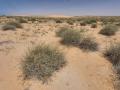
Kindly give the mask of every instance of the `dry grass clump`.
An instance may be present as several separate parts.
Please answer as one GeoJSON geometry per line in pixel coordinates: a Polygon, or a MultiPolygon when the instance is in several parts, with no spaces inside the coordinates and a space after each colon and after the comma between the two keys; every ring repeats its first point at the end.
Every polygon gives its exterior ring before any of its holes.
{"type": "Polygon", "coordinates": [[[91,28],[97,28],[97,24],[93,23],[92,25],[91,23],[91,28]]]}
{"type": "Polygon", "coordinates": [[[16,30],[16,28],[22,28],[22,25],[18,22],[9,22],[5,24],[2,28],[4,31],[9,30],[16,30]]]}
{"type": "Polygon", "coordinates": [[[88,24],[90,24],[97,23],[96,19],[95,19],[89,18],[91,19],[85,19],[84,22],[88,24]]]}
{"type": "Polygon", "coordinates": [[[7,24],[3,26],[2,29],[3,30],[5,31],[10,30],[16,30],[16,27],[12,25],[7,25],[7,24]]]}
{"type": "Polygon", "coordinates": [[[112,45],[108,48],[104,54],[110,61],[113,65],[120,65],[120,43],[114,45],[112,45]]]}
{"type": "Polygon", "coordinates": [[[63,23],[62,20],[56,20],[56,23],[63,23]]]}
{"type": "Polygon", "coordinates": [[[114,34],[118,31],[118,27],[113,25],[107,25],[98,33],[108,36],[116,35],[114,34]]]}
{"type": "Polygon", "coordinates": [[[17,21],[20,23],[27,23],[27,20],[23,19],[24,18],[19,18],[17,21]]]}
{"type": "Polygon", "coordinates": [[[69,30],[69,28],[63,27],[61,29],[60,27],[60,31],[59,29],[56,33],[57,36],[62,37],[67,30],[69,30]]]}
{"type": "Polygon", "coordinates": [[[69,20],[66,22],[70,25],[74,25],[74,21],[70,20],[69,20]]]}
{"type": "Polygon", "coordinates": [[[21,24],[18,22],[9,22],[5,25],[11,25],[16,27],[17,28],[23,28],[21,24]]]}
{"type": "Polygon", "coordinates": [[[87,19],[83,19],[80,23],[81,26],[86,26],[88,24],[96,24],[97,22],[97,20],[95,19],[89,18],[85,18],[87,19]]]}
{"type": "Polygon", "coordinates": [[[120,22],[118,22],[114,25],[119,26],[120,26],[120,22]]]}
{"type": "Polygon", "coordinates": [[[80,48],[85,51],[97,51],[98,49],[98,45],[94,39],[95,38],[90,37],[86,36],[88,37],[83,38],[79,45],[80,48]]]}
{"type": "Polygon", "coordinates": [[[61,29],[57,32],[57,36],[58,36],[62,38],[62,41],[60,41],[64,44],[69,45],[78,45],[80,41],[81,38],[80,31],[79,31],[72,29],[63,28],[61,29]]]}
{"type": "Polygon", "coordinates": [[[108,58],[108,59],[113,65],[114,70],[116,71],[117,77],[117,83],[115,85],[116,90],[120,90],[120,43],[118,43],[113,45],[112,45],[105,51],[104,56],[108,58]]]}
{"type": "Polygon", "coordinates": [[[86,22],[82,21],[80,23],[81,26],[86,26],[88,24],[86,22]]]}
{"type": "Polygon", "coordinates": [[[28,20],[29,21],[33,22],[32,23],[36,22],[36,17],[29,17],[28,20]]]}
{"type": "Polygon", "coordinates": [[[44,83],[46,83],[50,77],[51,77],[54,72],[59,70],[61,68],[66,64],[66,61],[63,54],[61,52],[60,53],[58,49],[50,47],[51,46],[45,45],[39,45],[35,47],[28,51],[28,52],[24,58],[24,61],[22,63],[22,67],[24,78],[24,79],[28,79],[35,78],[42,81],[44,83]]]}

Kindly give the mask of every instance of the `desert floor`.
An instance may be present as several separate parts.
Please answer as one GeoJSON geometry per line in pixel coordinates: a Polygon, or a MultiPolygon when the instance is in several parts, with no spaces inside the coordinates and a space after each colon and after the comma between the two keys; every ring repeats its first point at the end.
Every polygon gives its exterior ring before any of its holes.
{"type": "Polygon", "coordinates": [[[114,76],[111,63],[106,59],[104,58],[102,52],[103,54],[104,49],[109,45],[111,41],[114,42],[118,42],[120,37],[120,32],[119,32],[114,36],[108,38],[108,37],[98,34],[98,33],[101,28],[102,27],[98,25],[98,27],[96,28],[90,28],[90,26],[80,26],[76,24],[69,26],[76,29],[85,28],[86,28],[86,34],[87,34],[96,38],[96,40],[99,44],[100,49],[96,52],[83,52],[81,49],[73,47],[68,47],[60,43],[60,38],[56,36],[55,32],[61,27],[64,26],[68,26],[66,25],[68,24],[64,23],[59,24],[51,22],[46,22],[48,23],[31,23],[23,24],[24,28],[22,29],[18,29],[15,31],[10,30],[8,31],[4,31],[0,30],[0,90],[114,90],[114,85],[113,87],[114,81],[114,76]],[[67,65],[58,72],[56,72],[53,77],[52,75],[51,81],[48,82],[48,84],[42,84],[41,81],[33,80],[27,81],[23,81],[20,66],[22,64],[20,64],[28,48],[29,48],[37,45],[41,43],[49,44],[52,46],[57,47],[64,53],[67,60],[67,65]]]}

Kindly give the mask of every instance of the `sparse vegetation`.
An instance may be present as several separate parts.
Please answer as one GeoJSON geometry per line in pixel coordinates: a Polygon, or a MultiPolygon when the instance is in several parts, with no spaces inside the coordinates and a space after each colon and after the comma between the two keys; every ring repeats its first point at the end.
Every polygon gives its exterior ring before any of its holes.
{"type": "Polygon", "coordinates": [[[98,33],[108,36],[116,35],[115,34],[118,30],[117,26],[111,25],[107,25],[98,33]]]}
{"type": "Polygon", "coordinates": [[[68,87],[73,84],[78,87],[74,89],[82,88],[78,82],[85,84],[87,81],[91,87],[87,87],[84,85],[86,89],[97,89],[104,90],[108,89],[113,90],[120,90],[120,44],[118,43],[120,40],[120,32],[118,31],[120,28],[120,16],[110,17],[112,16],[59,16],[36,16],[37,15],[32,16],[0,16],[0,57],[2,66],[0,66],[1,73],[0,74],[3,82],[3,86],[7,87],[0,87],[0,90],[4,90],[4,89],[8,90],[10,89],[14,90],[15,88],[19,90],[23,89],[24,90],[28,90],[32,89],[37,90],[37,89],[48,90],[54,89],[59,90],[59,87],[58,85],[63,86],[60,90],[63,89],[64,90],[68,89],[73,90],[74,87],[68,87]],[[109,27],[107,31],[107,36],[103,34],[99,34],[99,31],[105,28],[107,26],[111,26],[115,27],[112,32],[115,30],[114,36],[109,35],[111,32],[109,27]],[[41,44],[42,42],[49,43],[49,44],[60,48],[60,50],[44,44],[29,48],[29,50],[25,53],[26,48],[39,43],[41,44]],[[15,24],[8,24],[11,22],[16,22],[20,24],[24,28],[17,28],[15,24]],[[82,72],[86,77],[90,77],[93,73],[92,78],[85,79],[85,76],[80,82],[80,76],[82,72]],[[18,80],[23,83],[21,87],[17,79],[21,78],[24,81],[18,80]],[[14,80],[14,83],[9,83],[10,80],[14,80]],[[101,81],[105,84],[102,86],[101,81]],[[101,55],[102,51],[103,53],[104,57],[101,55]],[[88,82],[98,82],[96,83],[90,83],[88,82]],[[37,86],[39,83],[41,87],[37,86]],[[114,43],[110,43],[111,40],[114,43]],[[94,85],[98,86],[94,88],[94,85]],[[12,86],[16,86],[13,89],[12,86]],[[103,50],[106,49],[104,53],[103,50]],[[43,81],[43,86],[41,83],[43,81]],[[104,61],[108,60],[109,62],[104,61]],[[21,66],[19,69],[19,65],[21,66]],[[32,83],[32,87],[30,86],[32,83]],[[21,61],[21,63],[18,62],[21,61]],[[53,86],[53,88],[50,87],[53,86]],[[56,32],[56,37],[55,35],[56,32]],[[20,56],[23,55],[25,56],[20,56]],[[7,73],[6,71],[7,68],[7,73]]]}
{"type": "Polygon", "coordinates": [[[63,54],[61,52],[60,53],[58,49],[50,47],[51,46],[45,45],[39,45],[35,47],[28,51],[28,52],[25,57],[23,62],[22,63],[23,74],[25,79],[37,78],[37,79],[42,81],[44,83],[48,81],[48,80],[52,75],[55,71],[57,71],[66,64],[66,61],[63,54]]]}

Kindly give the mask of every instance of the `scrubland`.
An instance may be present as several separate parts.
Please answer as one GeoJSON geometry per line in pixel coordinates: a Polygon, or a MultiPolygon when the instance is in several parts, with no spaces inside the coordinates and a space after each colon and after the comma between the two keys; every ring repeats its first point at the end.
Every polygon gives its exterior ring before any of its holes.
{"type": "Polygon", "coordinates": [[[19,16],[1,16],[0,19],[0,90],[119,90],[120,88],[120,47],[120,17],[100,17],[96,16],[92,17],[88,16],[84,17],[75,16],[77,17],[41,17],[19,16]]]}

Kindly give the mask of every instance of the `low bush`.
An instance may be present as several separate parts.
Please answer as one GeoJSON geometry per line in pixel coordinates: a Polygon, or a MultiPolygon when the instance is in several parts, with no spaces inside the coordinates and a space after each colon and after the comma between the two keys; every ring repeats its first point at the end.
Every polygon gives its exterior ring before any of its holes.
{"type": "Polygon", "coordinates": [[[88,19],[84,21],[88,24],[90,24],[96,23],[98,22],[94,19],[88,19]]]}
{"type": "Polygon", "coordinates": [[[62,38],[62,41],[61,42],[68,45],[78,45],[80,41],[81,36],[80,31],[75,30],[73,29],[69,29],[63,28],[57,32],[57,35],[62,38]]]}
{"type": "Polygon", "coordinates": [[[110,62],[114,65],[118,65],[116,64],[120,65],[120,43],[117,44],[113,45],[112,45],[106,50],[104,54],[106,58],[107,57],[108,58],[110,62]]]}
{"type": "Polygon", "coordinates": [[[56,23],[62,23],[62,21],[60,20],[56,20],[56,23]]]}
{"type": "Polygon", "coordinates": [[[17,20],[19,23],[27,23],[27,20],[21,18],[17,20]]]}
{"type": "Polygon", "coordinates": [[[6,31],[9,30],[15,30],[17,28],[15,26],[11,25],[4,25],[2,28],[2,30],[6,31]]]}
{"type": "Polygon", "coordinates": [[[69,28],[63,27],[59,29],[56,33],[57,36],[62,37],[67,30],[69,30],[69,28]]]}
{"type": "Polygon", "coordinates": [[[115,88],[116,90],[120,90],[120,43],[116,43],[118,44],[112,45],[105,51],[104,55],[113,65],[113,67],[117,76],[117,79],[116,77],[117,81],[115,84],[115,88]]]}
{"type": "Polygon", "coordinates": [[[45,45],[39,45],[35,47],[31,49],[30,49],[24,58],[23,62],[22,63],[22,67],[24,78],[24,79],[28,79],[35,78],[42,81],[44,83],[46,83],[53,74],[56,70],[57,71],[66,64],[66,61],[63,54],[61,52],[60,53],[58,49],[50,47],[51,46],[45,45]]]}
{"type": "Polygon", "coordinates": [[[91,28],[97,28],[97,24],[93,24],[92,23],[91,28]]]}
{"type": "Polygon", "coordinates": [[[69,20],[66,22],[70,25],[73,25],[75,23],[71,20],[69,20]]]}
{"type": "Polygon", "coordinates": [[[108,36],[116,35],[115,34],[118,30],[117,26],[111,25],[107,25],[98,33],[108,36]]]}
{"type": "Polygon", "coordinates": [[[80,23],[82,27],[83,26],[84,26],[88,24],[96,24],[98,22],[94,19],[91,19],[87,18],[89,19],[85,19],[80,23]]]}
{"type": "Polygon", "coordinates": [[[86,24],[83,20],[82,22],[80,22],[81,27],[82,26],[86,26],[86,24]]]}
{"type": "Polygon", "coordinates": [[[9,22],[5,25],[11,25],[16,27],[17,28],[22,28],[22,25],[18,22],[9,22]]]}

